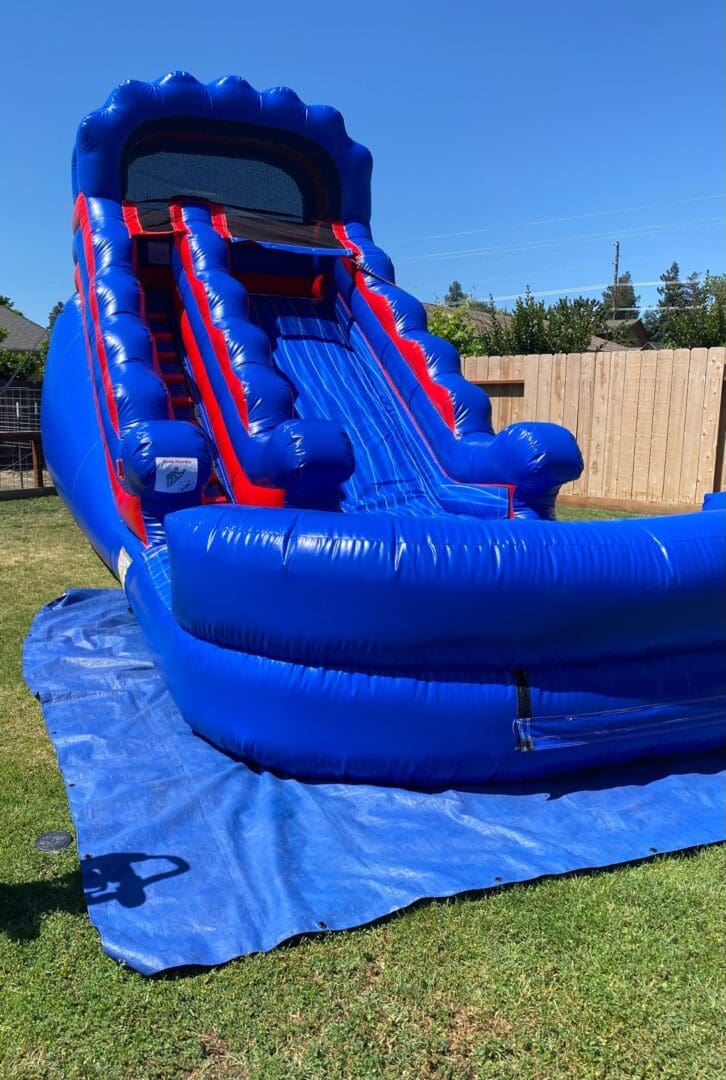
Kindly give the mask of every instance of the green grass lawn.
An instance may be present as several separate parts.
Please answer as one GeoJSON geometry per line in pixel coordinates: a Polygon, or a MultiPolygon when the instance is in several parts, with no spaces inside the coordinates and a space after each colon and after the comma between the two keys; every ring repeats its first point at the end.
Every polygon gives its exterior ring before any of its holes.
{"type": "Polygon", "coordinates": [[[104,956],[84,909],[75,848],[50,857],[33,850],[34,837],[50,828],[72,828],[63,787],[38,706],[22,684],[20,647],[35,610],[70,586],[110,586],[114,583],[55,497],[0,505],[0,1078],[227,1077],[502,1077],[723,1077],[723,970],[724,850],[715,848],[604,872],[510,888],[480,896],[424,904],[380,924],[350,932],[320,936],[199,974],[145,979],[104,956]]]}

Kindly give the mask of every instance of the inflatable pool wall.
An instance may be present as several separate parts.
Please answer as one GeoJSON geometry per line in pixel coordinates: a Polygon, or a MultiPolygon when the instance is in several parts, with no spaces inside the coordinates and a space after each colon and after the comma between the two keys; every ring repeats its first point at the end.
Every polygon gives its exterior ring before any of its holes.
{"type": "Polygon", "coordinates": [[[127,81],[80,124],[73,159],[75,292],[54,327],[44,387],[42,422],[46,458],[57,489],[99,554],[121,581],[171,693],[192,729],[231,753],[287,774],[429,787],[541,777],[636,758],[708,749],[724,742],[724,509],[720,496],[702,513],[612,522],[559,523],[553,518],[557,491],[583,469],[573,435],[553,424],[519,423],[493,433],[486,393],[463,379],[454,347],[428,334],[423,306],[395,285],[392,262],[370,237],[370,152],[350,139],[337,110],[304,104],[286,87],[259,93],[239,77],[204,84],[179,71],[151,84],[127,81]]]}

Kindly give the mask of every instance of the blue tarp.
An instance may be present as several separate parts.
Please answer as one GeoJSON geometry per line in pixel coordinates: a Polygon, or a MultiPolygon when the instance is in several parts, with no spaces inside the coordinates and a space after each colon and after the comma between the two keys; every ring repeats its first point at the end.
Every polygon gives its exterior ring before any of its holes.
{"type": "Polygon", "coordinates": [[[183,721],[154,668],[138,626],[119,590],[73,590],[38,613],[24,647],[25,680],[40,700],[63,775],[75,824],[86,900],[106,953],[147,974],[179,966],[217,964],[254,951],[267,950],[297,934],[356,927],[427,897],[439,897],[588,868],[607,866],[724,839],[724,761],[722,756],[645,764],[534,784],[432,793],[334,783],[304,783],[249,769],[195,736],[183,721]]]}

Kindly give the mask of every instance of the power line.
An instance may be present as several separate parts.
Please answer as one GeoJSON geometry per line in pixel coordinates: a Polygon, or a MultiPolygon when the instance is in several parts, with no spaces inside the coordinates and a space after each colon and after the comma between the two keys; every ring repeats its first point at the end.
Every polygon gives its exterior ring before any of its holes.
{"type": "MultiPolygon", "coordinates": [[[[611,238],[612,231],[601,233],[582,234],[553,240],[540,240],[518,245],[496,245],[480,248],[455,250],[443,252],[430,252],[407,256],[402,256],[397,259],[397,263],[459,258],[500,252],[517,253],[538,250],[591,240],[611,238]]],[[[695,228],[726,223],[726,218],[707,218],[676,221],[619,231],[620,236],[646,236],[676,228],[691,227],[695,228]]]]}
{"type": "MultiPolygon", "coordinates": [[[[548,290],[540,290],[530,293],[535,297],[543,297],[561,295],[572,293],[592,292],[606,289],[612,287],[612,282],[595,283],[548,290]]],[[[688,280],[670,281],[665,282],[661,279],[650,281],[642,281],[620,282],[620,284],[629,284],[635,287],[647,287],[669,285],[688,285],[692,283],[688,280]]],[[[518,293],[494,296],[492,300],[512,300],[524,295],[523,291],[518,293]]],[[[693,275],[701,279],[706,278],[705,274],[693,275]]]]}
{"type": "Polygon", "coordinates": [[[591,219],[595,217],[626,213],[675,205],[682,205],[711,200],[724,198],[723,193],[701,195],[677,200],[673,200],[615,209],[599,210],[577,214],[502,225],[492,225],[438,234],[424,235],[413,239],[440,239],[470,235],[512,228],[521,228],[579,220],[591,219]]]}
{"type": "Polygon", "coordinates": [[[618,307],[618,311],[695,311],[696,309],[692,303],[686,303],[682,307],[668,308],[661,308],[659,303],[641,303],[635,308],[626,308],[618,307]]]}

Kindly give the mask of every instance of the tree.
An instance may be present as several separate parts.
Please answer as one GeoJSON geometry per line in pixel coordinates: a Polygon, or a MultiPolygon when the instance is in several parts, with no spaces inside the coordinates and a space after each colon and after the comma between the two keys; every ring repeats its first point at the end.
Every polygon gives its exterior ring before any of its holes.
{"type": "MultiPolygon", "coordinates": [[[[701,275],[694,271],[688,276],[684,290],[684,306],[689,307],[696,306],[704,301],[704,289],[700,282],[701,275]]],[[[705,277],[707,280],[710,276],[707,270],[705,277]]]]}
{"type": "Polygon", "coordinates": [[[62,313],[64,306],[63,301],[57,301],[51,310],[48,316],[48,328],[49,334],[45,341],[39,346],[40,362],[40,375],[44,370],[50,343],[50,336],[57,318],[62,313]]]}
{"type": "Polygon", "coordinates": [[[491,297],[489,302],[476,305],[469,300],[452,310],[441,307],[434,309],[429,318],[430,332],[451,342],[462,355],[484,354],[497,355],[586,351],[593,335],[604,334],[607,314],[599,301],[582,297],[560,299],[550,308],[527,289],[524,296],[518,298],[513,312],[509,315],[497,309],[491,297]],[[471,317],[472,310],[486,310],[490,315],[489,325],[479,329],[471,317]]]}
{"type": "Polygon", "coordinates": [[[639,315],[639,307],[640,297],[635,293],[630,272],[626,272],[619,276],[617,285],[609,285],[602,295],[602,303],[608,313],[607,318],[614,319],[619,321],[636,319],[639,315]]]}
{"type": "MultiPolygon", "coordinates": [[[[8,350],[2,349],[1,344],[3,340],[7,337],[8,332],[7,328],[0,326],[0,386],[11,377],[13,372],[9,368],[9,360],[12,355],[8,350]]],[[[10,306],[3,302],[10,298],[0,296],[0,306],[10,306]]]]}
{"type": "MultiPolygon", "coordinates": [[[[7,384],[16,380],[34,380],[40,377],[42,370],[42,358],[36,352],[24,352],[20,353],[5,349],[0,346],[0,388],[7,384]]],[[[0,337],[1,342],[7,333],[2,333],[0,337]]]]}
{"type": "Polygon", "coordinates": [[[509,351],[513,353],[537,353],[550,351],[549,336],[547,326],[547,309],[544,301],[535,299],[528,286],[524,296],[517,297],[509,328],[509,351]]]}
{"type": "Polygon", "coordinates": [[[470,310],[478,311],[492,314],[501,313],[505,313],[502,309],[497,306],[491,293],[486,301],[478,299],[472,296],[468,296],[466,300],[466,304],[470,310]]]}
{"type": "Polygon", "coordinates": [[[607,314],[601,304],[596,300],[580,296],[572,299],[560,298],[548,311],[547,328],[550,347],[553,352],[578,353],[588,350],[592,336],[605,336],[607,314]]]}
{"type": "Polygon", "coordinates": [[[467,299],[467,295],[464,291],[459,281],[455,280],[450,284],[444,299],[445,306],[450,307],[455,307],[461,304],[467,299]]]}
{"type": "Polygon", "coordinates": [[[657,289],[659,298],[658,307],[664,313],[672,309],[679,309],[687,306],[688,300],[687,288],[680,281],[680,267],[678,262],[674,260],[669,268],[660,275],[660,279],[664,284],[657,289]]]}
{"type": "MultiPolygon", "coordinates": [[[[47,342],[43,343],[37,351],[18,352],[2,348],[1,343],[7,336],[7,328],[0,328],[0,386],[19,380],[34,380],[41,377],[47,352],[47,342]]],[[[22,316],[11,297],[4,295],[0,295],[0,306],[5,307],[22,316]]],[[[57,317],[59,304],[56,304],[50,317],[57,317]]]]}
{"type": "Polygon", "coordinates": [[[465,305],[448,310],[444,307],[435,307],[428,316],[428,326],[429,332],[450,342],[454,345],[460,355],[474,355],[480,352],[480,338],[476,328],[465,305]]]}
{"type": "MultiPolygon", "coordinates": [[[[49,346],[49,337],[35,351],[17,352],[4,349],[0,346],[0,386],[16,380],[23,380],[34,381],[42,378],[49,346]]],[[[64,306],[59,300],[53,307],[48,317],[49,330],[51,330],[58,316],[62,311],[64,306]]],[[[11,298],[4,296],[0,296],[0,306],[5,306],[20,315],[11,298]]],[[[0,328],[0,344],[7,335],[7,330],[0,328]]]]}
{"type": "Polygon", "coordinates": [[[648,312],[643,320],[646,329],[651,340],[662,341],[669,313],[675,310],[681,310],[689,305],[688,288],[680,280],[680,265],[674,260],[668,269],[660,275],[660,279],[663,283],[657,290],[659,299],[656,308],[648,312]]]}
{"type": "Polygon", "coordinates": [[[4,295],[0,294],[0,305],[9,309],[13,311],[17,314],[22,316],[22,312],[19,311],[11,297],[4,295]]]}
{"type": "Polygon", "coordinates": [[[64,305],[62,301],[57,301],[51,310],[48,316],[48,328],[49,332],[52,331],[54,325],[57,318],[62,312],[64,308],[64,305]]]}
{"type": "Polygon", "coordinates": [[[537,300],[527,288],[524,296],[517,299],[514,310],[506,322],[497,315],[493,315],[491,329],[481,334],[479,344],[482,352],[491,355],[524,354],[558,352],[582,352],[588,349],[592,335],[604,333],[605,314],[602,305],[596,300],[579,297],[573,299],[561,298],[552,306],[548,308],[543,300],[537,300]]]}
{"type": "Polygon", "coordinates": [[[693,274],[688,278],[687,292],[688,306],[667,313],[664,329],[664,342],[668,348],[708,348],[726,345],[726,275],[707,275],[701,284],[698,279],[698,275],[693,274]]]}

